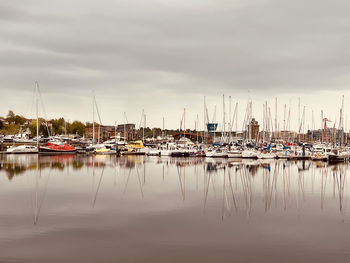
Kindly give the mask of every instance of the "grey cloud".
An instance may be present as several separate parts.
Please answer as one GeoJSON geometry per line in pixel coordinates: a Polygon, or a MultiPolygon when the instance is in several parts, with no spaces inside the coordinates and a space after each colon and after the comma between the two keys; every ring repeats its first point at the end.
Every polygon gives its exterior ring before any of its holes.
{"type": "MultiPolygon", "coordinates": [[[[93,89],[109,94],[105,100],[112,99],[127,108],[125,101],[131,94],[140,101],[132,101],[132,105],[153,108],[153,103],[142,100],[142,92],[160,94],[165,99],[170,100],[180,93],[193,99],[197,96],[199,105],[203,95],[214,96],[223,92],[237,96],[246,95],[248,88],[263,101],[265,96],[292,94],[298,96],[301,92],[340,90],[347,90],[350,55],[348,45],[350,38],[348,10],[350,5],[347,1],[279,1],[257,0],[246,3],[238,1],[127,1],[4,1],[0,6],[0,89],[10,96],[9,89],[24,90],[36,79],[43,83],[48,93],[71,92],[76,95],[86,96],[93,89]]],[[[178,105],[176,112],[184,106],[181,100],[171,105],[178,105]]]]}

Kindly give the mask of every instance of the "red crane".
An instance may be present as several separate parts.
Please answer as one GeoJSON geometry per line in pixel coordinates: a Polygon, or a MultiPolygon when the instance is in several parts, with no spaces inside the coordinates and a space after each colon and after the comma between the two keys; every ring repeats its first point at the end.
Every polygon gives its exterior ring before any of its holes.
{"type": "MultiPolygon", "coordinates": [[[[322,140],[324,143],[326,136],[327,126],[327,122],[332,122],[326,118],[323,118],[323,122],[324,124],[323,131],[322,140]]],[[[328,139],[330,142],[330,133],[328,133],[328,137],[329,135],[328,139]]]]}

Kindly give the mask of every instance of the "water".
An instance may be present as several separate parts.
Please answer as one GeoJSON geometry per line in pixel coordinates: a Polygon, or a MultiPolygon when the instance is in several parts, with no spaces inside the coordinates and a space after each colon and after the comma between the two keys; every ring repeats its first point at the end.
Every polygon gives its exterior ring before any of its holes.
{"type": "Polygon", "coordinates": [[[348,262],[350,253],[349,242],[349,188],[347,176],[349,166],[345,164],[334,166],[306,161],[261,161],[223,160],[191,158],[186,159],[134,156],[123,157],[105,156],[56,156],[38,157],[34,155],[9,155],[1,157],[0,182],[0,262],[348,262]]]}

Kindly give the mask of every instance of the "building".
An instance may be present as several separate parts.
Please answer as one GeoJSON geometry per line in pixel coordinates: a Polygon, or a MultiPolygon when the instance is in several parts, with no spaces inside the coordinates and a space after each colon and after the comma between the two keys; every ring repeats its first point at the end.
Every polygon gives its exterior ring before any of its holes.
{"type": "MultiPolygon", "coordinates": [[[[136,129],[135,128],[135,124],[129,123],[127,124],[120,124],[118,125],[116,130],[118,135],[118,133],[119,133],[121,137],[125,137],[128,141],[137,139],[138,138],[138,134],[136,129]]],[[[114,136],[114,131],[113,129],[113,135],[111,136],[114,136]]]]}
{"type": "MultiPolygon", "coordinates": [[[[107,139],[105,126],[99,125],[100,124],[95,124],[94,135],[95,133],[94,137],[96,142],[100,140],[101,141],[103,141],[107,139]]],[[[93,127],[92,125],[85,128],[85,137],[88,138],[92,139],[93,137],[93,127]]]]}
{"type": "Polygon", "coordinates": [[[256,122],[255,118],[252,118],[252,119],[249,124],[248,127],[248,139],[255,140],[257,140],[259,135],[259,125],[257,121],[256,122]]]}
{"type": "MultiPolygon", "coordinates": [[[[127,140],[133,140],[137,139],[137,132],[135,129],[135,124],[121,124],[116,127],[111,125],[107,125],[103,126],[104,125],[95,124],[95,140],[98,141],[98,138],[102,141],[108,140],[115,137],[115,133],[121,137],[122,138],[126,137],[127,140]],[[126,135],[125,137],[124,135],[124,130],[126,135]]],[[[93,136],[93,125],[86,127],[85,132],[85,137],[88,138],[92,138],[93,136]]]]}

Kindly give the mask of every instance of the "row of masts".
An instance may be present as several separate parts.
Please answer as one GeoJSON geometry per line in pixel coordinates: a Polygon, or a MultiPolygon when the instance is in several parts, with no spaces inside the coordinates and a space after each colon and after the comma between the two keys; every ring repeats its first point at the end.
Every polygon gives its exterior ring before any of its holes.
{"type": "MultiPolygon", "coordinates": [[[[296,136],[291,130],[291,104],[287,110],[287,104],[284,104],[283,123],[283,131],[278,120],[278,101],[275,97],[274,113],[273,117],[271,109],[266,100],[263,105],[261,133],[258,133],[258,138],[253,134],[251,126],[253,119],[253,103],[251,99],[248,100],[244,117],[241,131],[238,130],[238,101],[233,105],[231,95],[228,99],[228,117],[226,111],[227,110],[225,95],[222,95],[222,122],[217,124],[217,112],[215,104],[212,120],[210,120],[205,95],[203,105],[203,130],[200,132],[199,115],[197,114],[195,120],[195,130],[197,133],[197,143],[201,137],[203,143],[209,134],[213,136],[213,142],[219,141],[221,143],[230,143],[237,139],[239,133],[244,143],[253,140],[264,143],[269,143],[273,141],[282,140],[284,143],[289,142],[304,142],[309,138],[305,138],[305,129],[311,132],[311,141],[314,141],[315,122],[314,117],[314,111],[312,110],[312,116],[311,127],[306,126],[306,105],[301,106],[300,96],[298,99],[298,118],[296,136]],[[209,130],[210,123],[213,129],[209,130]],[[221,130],[216,130],[219,125],[221,130]],[[216,134],[220,134],[219,138],[216,134]]],[[[339,122],[334,121],[332,130],[326,125],[331,121],[324,116],[323,110],[321,110],[321,124],[322,136],[317,140],[323,143],[332,143],[338,145],[343,145],[348,140],[344,136],[344,96],[342,96],[341,106],[339,113],[339,122]]],[[[93,91],[92,96],[92,140],[93,144],[100,143],[102,122],[95,95],[93,91]],[[99,125],[97,139],[95,133],[95,116],[97,114],[99,125]]],[[[40,94],[38,82],[35,82],[36,106],[36,119],[37,145],[39,145],[39,102],[40,94]]],[[[141,118],[139,128],[142,132],[142,139],[145,140],[146,117],[145,111],[142,110],[141,118]]],[[[186,108],[184,108],[183,115],[180,124],[180,131],[183,131],[183,136],[186,137],[186,108]]],[[[124,140],[127,140],[126,136],[127,132],[126,127],[127,117],[124,111],[124,140]]],[[[165,119],[163,116],[162,139],[165,135],[165,119]]],[[[115,134],[116,132],[117,122],[115,122],[115,134]]]]}
{"type": "MultiPolygon", "coordinates": [[[[299,96],[298,101],[298,118],[296,138],[292,136],[291,127],[291,105],[287,110],[287,104],[284,104],[283,123],[283,130],[281,130],[278,120],[278,107],[277,98],[275,98],[274,112],[276,112],[273,119],[271,109],[266,100],[263,106],[262,136],[259,132],[259,138],[254,139],[263,143],[269,143],[272,141],[281,140],[284,142],[290,142],[294,141],[301,142],[305,142],[305,130],[306,106],[301,106],[299,96]]],[[[223,113],[221,126],[220,137],[216,137],[218,132],[216,127],[218,127],[216,105],[214,109],[212,120],[209,119],[208,109],[206,103],[206,99],[204,96],[204,102],[203,123],[204,129],[199,133],[199,114],[196,115],[195,124],[195,130],[197,133],[197,143],[202,136],[202,142],[210,132],[213,136],[214,143],[218,138],[221,143],[230,143],[233,139],[238,137],[238,102],[235,103],[233,110],[231,96],[229,96],[229,107],[228,122],[227,120],[225,94],[222,97],[223,113]],[[208,128],[209,123],[216,125],[215,129],[211,132],[208,128]]],[[[254,138],[252,131],[249,127],[253,119],[253,104],[251,100],[248,100],[241,133],[244,141],[250,141],[254,138]]],[[[342,104],[340,110],[340,116],[339,123],[337,128],[338,132],[336,136],[336,144],[344,144],[344,96],[342,96],[342,104]]],[[[321,109],[321,121],[322,137],[319,142],[331,142],[329,134],[328,128],[325,124],[330,121],[324,118],[323,113],[321,109]]],[[[101,126],[102,124],[97,105],[95,96],[93,94],[93,141],[95,144],[95,109],[96,109],[101,126]]],[[[143,109],[139,126],[139,130],[142,130],[142,139],[145,140],[146,115],[143,109]]],[[[186,108],[184,108],[183,114],[180,123],[180,131],[183,130],[183,137],[186,137],[186,108]]],[[[312,109],[312,122],[311,129],[308,125],[307,130],[311,130],[311,139],[313,141],[315,128],[314,117],[314,112],[312,109]]],[[[165,135],[165,119],[163,116],[162,139],[165,135]]],[[[124,122],[127,123],[126,113],[124,111],[124,122]]],[[[126,127],[124,123],[124,141],[125,139],[126,127]]],[[[336,129],[336,120],[333,128],[336,129]]],[[[100,136],[98,134],[98,144],[100,136]]]]}

